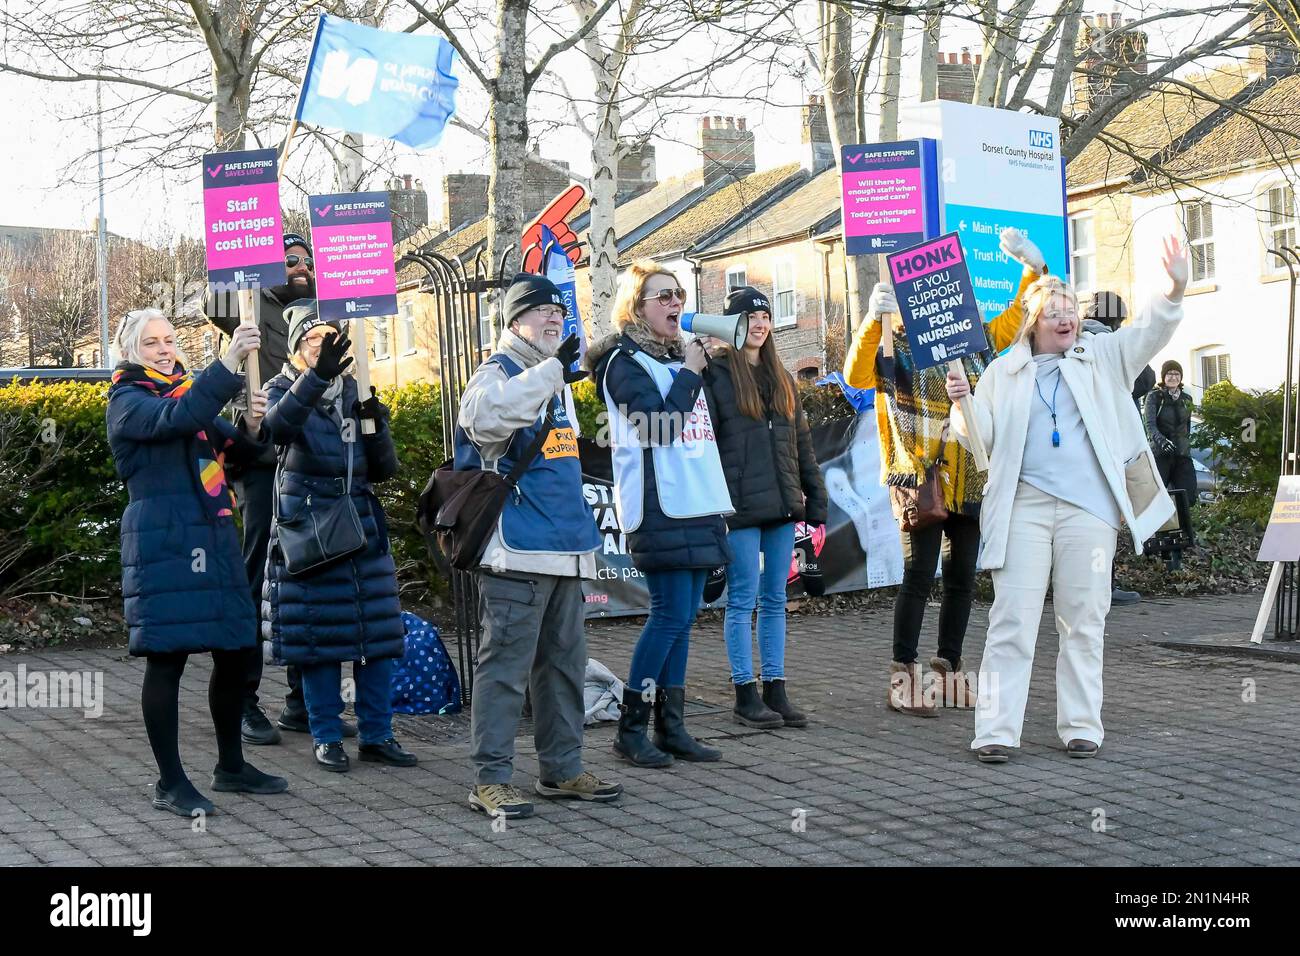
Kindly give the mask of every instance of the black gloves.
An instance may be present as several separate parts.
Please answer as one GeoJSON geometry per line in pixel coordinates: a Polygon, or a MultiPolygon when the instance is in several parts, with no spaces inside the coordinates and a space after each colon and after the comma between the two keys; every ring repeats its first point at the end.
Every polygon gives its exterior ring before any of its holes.
{"type": "Polygon", "coordinates": [[[1166,436],[1157,432],[1156,437],[1157,444],[1155,450],[1159,453],[1168,455],[1176,452],[1177,448],[1176,444],[1166,436]]]}
{"type": "Polygon", "coordinates": [[[370,388],[371,396],[363,401],[359,400],[355,403],[355,412],[358,418],[365,419],[388,421],[391,414],[390,409],[377,399],[377,391],[373,384],[370,388]]]}
{"type": "Polygon", "coordinates": [[[351,344],[349,339],[345,333],[338,333],[329,337],[322,343],[318,360],[314,370],[316,374],[330,382],[339,376],[353,361],[352,356],[344,356],[351,344]]]}
{"type": "Polygon", "coordinates": [[[572,332],[559,344],[555,356],[564,369],[564,383],[569,384],[586,379],[588,371],[580,367],[576,370],[571,370],[571,366],[578,360],[580,351],[580,344],[577,332],[572,332]]]}

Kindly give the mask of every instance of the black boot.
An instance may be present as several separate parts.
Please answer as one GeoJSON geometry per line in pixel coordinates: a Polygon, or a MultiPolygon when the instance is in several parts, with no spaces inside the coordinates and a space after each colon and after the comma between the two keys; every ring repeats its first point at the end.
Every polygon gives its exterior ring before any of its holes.
{"type": "Polygon", "coordinates": [[[657,689],[654,707],[655,715],[654,745],[661,750],[687,761],[696,762],[713,762],[721,759],[720,750],[704,746],[687,732],[684,723],[685,687],[657,689]]]}
{"type": "Polygon", "coordinates": [[[784,726],[782,715],[773,708],[769,708],[759,696],[758,683],[753,681],[747,683],[734,685],[736,700],[733,714],[738,722],[746,726],[761,729],[775,729],[784,726]]]}
{"type": "Polygon", "coordinates": [[[764,704],[782,717],[785,726],[800,728],[807,726],[807,717],[793,706],[787,698],[784,679],[777,679],[770,681],[763,681],[762,699],[764,704]]]}
{"type": "Polygon", "coordinates": [[[638,766],[661,768],[671,766],[674,758],[651,743],[646,734],[651,706],[640,693],[625,685],[617,733],[613,746],[615,754],[638,766]]]}

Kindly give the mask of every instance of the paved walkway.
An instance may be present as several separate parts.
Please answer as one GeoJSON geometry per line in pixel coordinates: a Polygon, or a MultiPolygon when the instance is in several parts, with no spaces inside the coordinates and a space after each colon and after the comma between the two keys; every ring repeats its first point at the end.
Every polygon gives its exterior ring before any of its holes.
{"type": "MultiPolygon", "coordinates": [[[[730,692],[719,618],[699,625],[692,649],[689,722],[697,734],[723,749],[723,762],[654,771],[624,767],[611,754],[612,725],[587,731],[588,766],[628,787],[621,805],[597,806],[540,802],[538,816],[498,831],[467,807],[466,718],[399,718],[399,735],[422,759],[419,767],[405,771],[358,763],[348,775],[327,774],[313,764],[308,739],[293,734],[281,747],[249,748],[258,767],[289,777],[291,793],[273,798],[214,794],[220,811],[197,833],[186,820],[153,810],[148,801],[155,775],[137,704],[143,664],[117,649],[0,656],[0,672],[77,669],[103,672],[103,716],[89,720],[77,711],[23,708],[0,711],[0,864],[610,864],[648,862],[663,864],[1300,864],[1300,794],[1296,789],[1295,726],[1300,698],[1300,665],[1162,649],[1156,641],[1248,632],[1257,597],[1149,602],[1112,612],[1106,652],[1106,744],[1097,760],[1068,760],[1055,736],[1052,679],[1056,636],[1043,631],[1021,754],[1006,766],[980,766],[968,752],[973,723],[969,710],[926,721],[893,714],[884,705],[890,629],[889,611],[791,617],[788,669],[793,698],[813,717],[807,730],[749,731],[730,720],[730,692]]],[[[182,684],[182,752],[201,790],[216,757],[206,705],[207,660],[196,658],[182,684]]],[[[590,627],[590,652],[618,673],[625,672],[638,625],[609,621],[590,627]]],[[[530,788],[537,767],[530,741],[521,737],[516,783],[530,788]]],[[[979,661],[987,610],[978,607],[971,620],[968,661],[979,661]]],[[[280,671],[268,668],[268,702],[277,709],[284,688],[280,671]]]]}

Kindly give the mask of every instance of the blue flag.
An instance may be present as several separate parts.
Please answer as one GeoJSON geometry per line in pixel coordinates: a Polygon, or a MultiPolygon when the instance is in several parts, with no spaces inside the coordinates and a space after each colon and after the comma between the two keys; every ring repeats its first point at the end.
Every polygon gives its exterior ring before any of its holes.
{"type": "Polygon", "coordinates": [[[822,386],[836,385],[840,388],[845,398],[859,414],[874,407],[875,397],[875,389],[862,389],[853,387],[848,384],[842,372],[836,371],[817,381],[815,385],[822,386]]]}
{"type": "Polygon", "coordinates": [[[581,345],[579,357],[572,366],[572,371],[577,369],[586,350],[586,337],[576,296],[576,273],[566,251],[556,240],[552,231],[547,226],[541,226],[541,245],[546,254],[543,268],[545,276],[554,283],[562,295],[566,309],[563,331],[564,338],[576,331],[581,345]]]}
{"type": "Polygon", "coordinates": [[[328,15],[321,15],[296,115],[300,121],[389,139],[417,148],[436,146],[453,111],[458,79],[451,73],[455,54],[450,44],[441,37],[386,32],[328,15]]]}

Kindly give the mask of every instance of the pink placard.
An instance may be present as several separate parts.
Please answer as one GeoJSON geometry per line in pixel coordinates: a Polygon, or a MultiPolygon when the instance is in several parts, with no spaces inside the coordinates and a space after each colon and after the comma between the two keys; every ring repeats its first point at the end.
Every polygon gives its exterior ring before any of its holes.
{"type": "Polygon", "coordinates": [[[886,168],[858,172],[846,171],[842,177],[843,200],[846,213],[845,232],[848,237],[868,236],[901,233],[924,233],[923,200],[921,170],[914,168],[886,168]]]}

